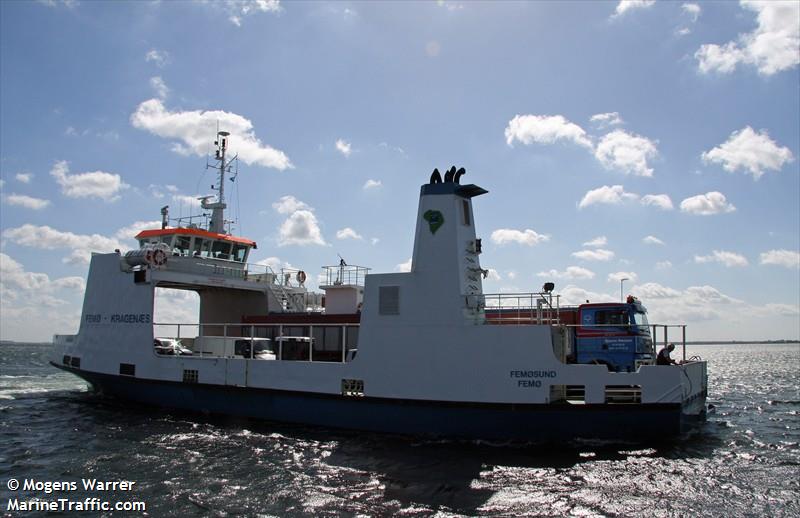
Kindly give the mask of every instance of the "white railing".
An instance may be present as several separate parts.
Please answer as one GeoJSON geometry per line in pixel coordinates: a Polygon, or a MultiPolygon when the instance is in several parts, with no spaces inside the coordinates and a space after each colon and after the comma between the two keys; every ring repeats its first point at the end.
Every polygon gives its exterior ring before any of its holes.
{"type": "Polygon", "coordinates": [[[340,264],[333,266],[323,266],[323,275],[325,278],[325,282],[320,284],[324,286],[337,286],[341,285],[348,286],[364,286],[365,278],[371,269],[365,267],[353,265],[340,264]]]}
{"type": "Polygon", "coordinates": [[[331,361],[344,363],[354,358],[357,350],[358,332],[360,325],[356,323],[291,323],[269,324],[224,323],[183,324],[179,323],[154,323],[154,337],[158,340],[176,340],[191,351],[191,356],[206,358],[241,358],[258,360],[258,347],[275,355],[269,360],[331,361]],[[334,349],[315,348],[320,330],[322,330],[321,340],[325,346],[327,330],[336,330],[338,335],[334,349]]]}
{"type": "Polygon", "coordinates": [[[556,325],[560,323],[560,296],[547,292],[533,292],[529,293],[509,293],[483,294],[484,310],[486,317],[486,322],[490,324],[547,324],[556,325]]]}

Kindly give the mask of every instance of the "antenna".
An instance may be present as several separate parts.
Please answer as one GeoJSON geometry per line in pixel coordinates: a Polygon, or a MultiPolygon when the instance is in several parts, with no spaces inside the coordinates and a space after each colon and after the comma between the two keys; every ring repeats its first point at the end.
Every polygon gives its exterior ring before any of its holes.
{"type": "Polygon", "coordinates": [[[212,185],[212,189],[219,191],[215,202],[209,202],[207,197],[201,200],[201,205],[203,209],[212,209],[211,221],[208,228],[209,232],[222,234],[226,232],[225,230],[224,209],[228,207],[225,202],[224,192],[225,184],[225,173],[231,171],[231,163],[237,159],[238,154],[230,160],[226,161],[226,155],[230,133],[226,131],[221,131],[217,130],[217,138],[214,142],[216,147],[215,156],[215,160],[219,163],[213,166],[207,163],[207,168],[213,168],[218,170],[219,177],[216,187],[212,185]]]}

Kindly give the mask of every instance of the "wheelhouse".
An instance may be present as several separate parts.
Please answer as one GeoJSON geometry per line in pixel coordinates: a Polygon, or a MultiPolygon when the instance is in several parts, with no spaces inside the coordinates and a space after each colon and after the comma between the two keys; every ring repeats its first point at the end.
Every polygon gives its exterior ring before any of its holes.
{"type": "Polygon", "coordinates": [[[244,238],[223,234],[214,233],[197,228],[187,228],[179,227],[141,231],[136,237],[141,248],[164,243],[168,247],[173,256],[206,258],[246,264],[251,249],[257,248],[256,242],[244,238]]]}

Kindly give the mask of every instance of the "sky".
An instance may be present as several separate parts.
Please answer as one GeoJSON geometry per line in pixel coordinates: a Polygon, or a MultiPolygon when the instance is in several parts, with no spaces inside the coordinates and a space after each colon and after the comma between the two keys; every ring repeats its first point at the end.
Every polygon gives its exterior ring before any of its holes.
{"type": "MultiPolygon", "coordinates": [[[[171,216],[189,215],[215,179],[205,164],[217,128],[231,132],[230,149],[240,157],[237,181],[227,184],[229,215],[238,218],[232,232],[259,242],[250,262],[300,268],[309,272],[312,288],[322,265],[338,264],[338,255],[377,274],[409,269],[419,190],[434,168],[466,167],[463,183],[475,183],[490,192],[474,200],[476,230],[483,241],[482,267],[490,269],[484,292],[534,292],[552,280],[563,304],[619,300],[620,291],[640,297],[654,323],[687,324],[687,340],[799,339],[800,330],[800,1],[678,2],[639,0],[604,2],[281,2],[271,0],[116,2],[0,1],[0,339],[45,342],[55,333],[76,333],[90,254],[137,247],[132,237],[141,229],[158,226],[160,206],[169,205],[171,216]]],[[[157,300],[157,319],[191,318],[196,308],[194,294],[166,293],[157,300]]]]}

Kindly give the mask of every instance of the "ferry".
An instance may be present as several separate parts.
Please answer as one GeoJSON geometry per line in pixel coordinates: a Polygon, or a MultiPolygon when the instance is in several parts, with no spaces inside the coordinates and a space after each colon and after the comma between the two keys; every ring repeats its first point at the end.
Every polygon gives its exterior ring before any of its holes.
{"type": "Polygon", "coordinates": [[[521,294],[491,294],[483,292],[482,246],[475,229],[474,199],[489,192],[475,184],[461,184],[465,170],[453,167],[442,176],[437,169],[421,187],[410,272],[373,274],[369,268],[344,262],[324,267],[319,294],[306,288],[306,271],[273,268],[247,263],[256,242],[226,232],[224,186],[234,159],[227,159],[229,133],[220,130],[216,142],[217,196],[202,199],[202,209],[212,212],[207,225],[172,223],[164,206],[161,227],[137,234],[138,250],[92,254],[78,334],[55,336],[53,365],[86,380],[97,393],[159,407],[353,430],[470,439],[544,441],[583,439],[641,441],[679,436],[706,414],[707,364],[700,357],[685,357],[685,326],[679,326],[684,346],[684,360],[668,366],[655,364],[656,333],[661,329],[666,344],[669,326],[648,323],[643,302],[630,296],[626,301],[563,306],[551,282],[539,291],[521,294]],[[156,289],[191,290],[199,295],[199,316],[194,322],[155,322],[153,317],[156,289]]]}

